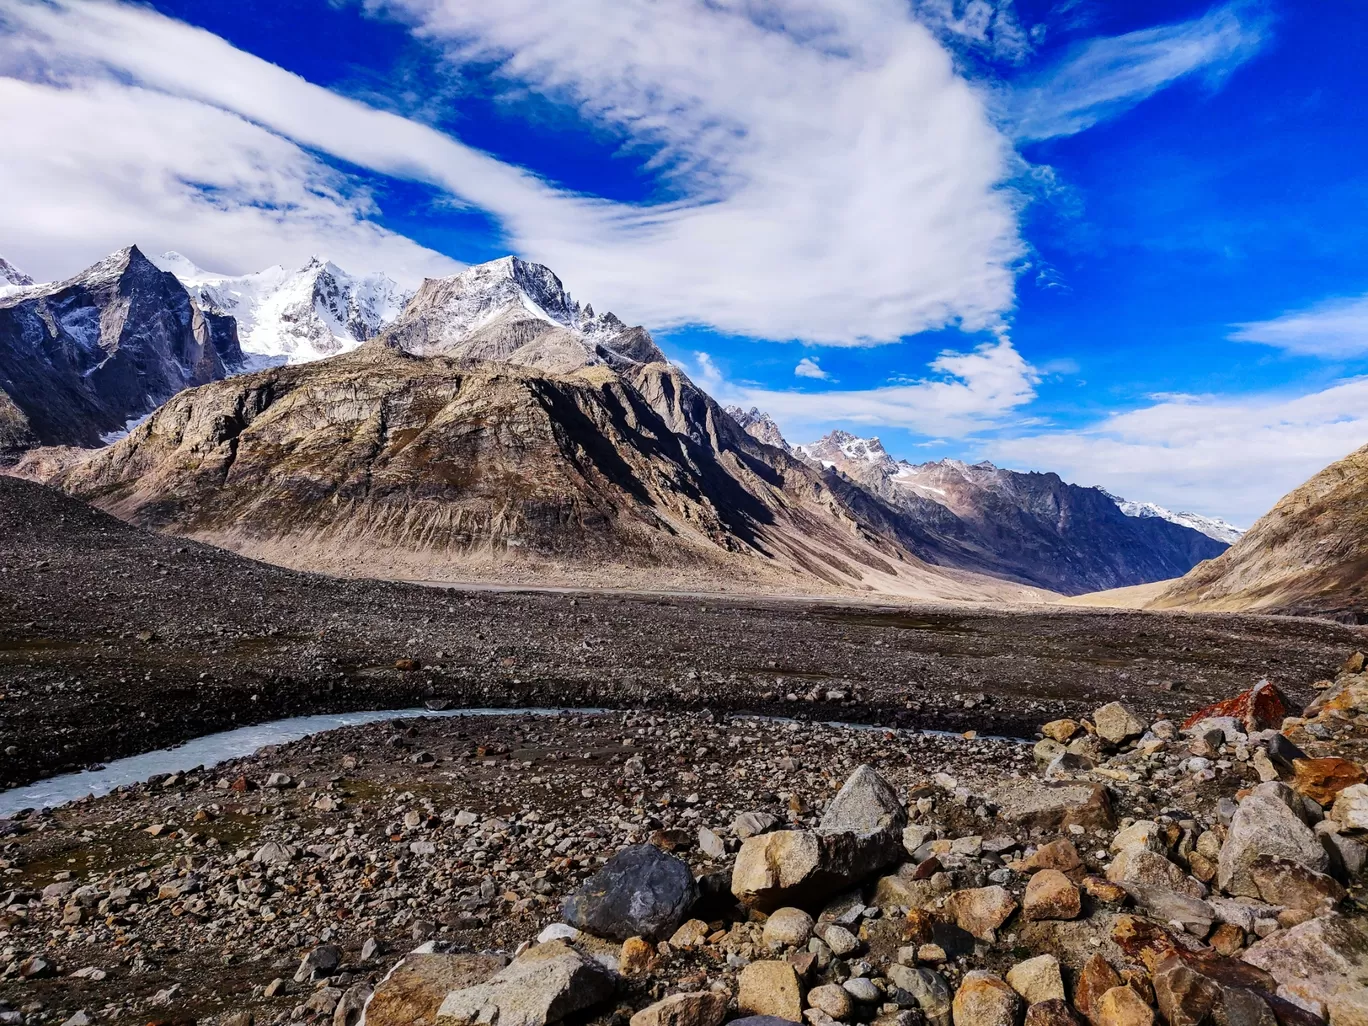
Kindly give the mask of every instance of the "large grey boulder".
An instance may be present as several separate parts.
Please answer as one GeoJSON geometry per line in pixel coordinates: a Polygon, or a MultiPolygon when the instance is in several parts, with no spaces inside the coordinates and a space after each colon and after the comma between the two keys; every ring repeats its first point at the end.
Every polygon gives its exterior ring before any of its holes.
{"type": "Polygon", "coordinates": [[[1130,738],[1143,736],[1149,725],[1127,706],[1119,702],[1112,702],[1100,707],[1094,711],[1094,722],[1098,735],[1108,742],[1119,744],[1130,738]]]}
{"type": "Polygon", "coordinates": [[[597,961],[580,953],[563,941],[554,941],[533,946],[486,982],[450,992],[437,1012],[436,1026],[471,1026],[476,1023],[496,1023],[500,1026],[546,1026],[612,997],[616,984],[616,976],[597,961]]]}
{"type": "Polygon", "coordinates": [[[894,963],[887,968],[888,979],[896,986],[912,995],[930,1026],[951,1026],[952,994],[949,985],[944,977],[934,970],[922,967],[909,967],[894,963]]]}
{"type": "Polygon", "coordinates": [[[685,862],[649,844],[639,844],[621,850],[563,902],[562,915],[566,922],[588,933],[621,941],[637,936],[655,941],[669,938],[683,921],[699,896],[692,872],[685,862]]]}
{"type": "Polygon", "coordinates": [[[903,857],[902,833],[907,817],[894,789],[870,766],[861,766],[853,773],[830,804],[816,830],[779,831],[747,838],[738,853],[732,876],[732,892],[741,902],[767,911],[786,905],[803,907],[850,888],[903,857]]]}
{"type": "Polygon", "coordinates": [[[1268,972],[1278,982],[1280,993],[1283,989],[1303,999],[1328,1003],[1338,994],[1350,988],[1360,989],[1368,984],[1368,934],[1360,924],[1337,915],[1316,917],[1287,930],[1280,930],[1252,945],[1243,955],[1244,961],[1268,972]]]}
{"type": "MultiPolygon", "coordinates": [[[[1329,856],[1311,828],[1296,814],[1282,794],[1271,789],[1252,794],[1241,801],[1233,818],[1218,860],[1217,884],[1220,888],[1230,894],[1259,897],[1259,888],[1250,870],[1259,855],[1271,855],[1291,860],[1317,872],[1323,872],[1329,867],[1329,856]]],[[[1279,784],[1272,786],[1290,791],[1279,784]]]]}

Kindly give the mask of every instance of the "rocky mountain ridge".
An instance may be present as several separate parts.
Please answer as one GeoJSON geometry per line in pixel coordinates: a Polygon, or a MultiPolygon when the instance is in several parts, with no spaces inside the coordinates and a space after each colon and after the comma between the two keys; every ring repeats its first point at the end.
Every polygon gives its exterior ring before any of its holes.
{"type": "Polygon", "coordinates": [[[510,364],[408,355],[386,336],[347,355],[235,378],[179,394],[118,444],[94,452],[34,452],[19,469],[127,519],[288,565],[337,573],[437,580],[533,572],[548,580],[592,578],[600,584],[707,587],[731,580],[762,588],[902,588],[947,598],[1038,596],[1016,585],[929,565],[914,556],[885,508],[845,482],[827,483],[800,460],[757,443],[677,369],[666,363],[589,364],[566,376],[510,364]]]}
{"type": "MultiPolygon", "coordinates": [[[[973,465],[951,458],[917,465],[891,457],[877,438],[864,439],[838,429],[818,441],[791,447],[795,455],[856,483],[899,513],[906,531],[918,539],[917,553],[938,563],[1000,575],[1071,595],[1176,577],[1224,550],[1225,544],[1184,526],[1158,518],[1128,517],[1105,492],[1064,483],[1057,475],[1013,472],[984,461],[973,465]]],[[[744,417],[752,435],[762,423],[769,444],[779,428],[756,411],[744,417]]]]}
{"type": "Polygon", "coordinates": [[[1224,554],[1198,566],[1155,598],[1149,607],[1206,610],[1253,610],[1334,617],[1352,622],[1368,621],[1368,449],[1366,445],[1326,468],[1286,495],[1224,554]]]}
{"type": "Polygon", "coordinates": [[[154,266],[134,245],[109,256],[65,282],[23,286],[0,295],[0,454],[12,454],[35,444],[97,446],[185,388],[218,380],[240,369],[244,361],[233,320],[203,308],[175,278],[154,266]]]}

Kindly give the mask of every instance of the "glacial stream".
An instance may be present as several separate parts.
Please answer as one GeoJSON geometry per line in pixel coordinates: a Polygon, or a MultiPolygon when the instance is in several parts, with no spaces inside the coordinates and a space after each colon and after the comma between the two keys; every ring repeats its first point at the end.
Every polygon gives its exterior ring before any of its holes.
{"type": "Polygon", "coordinates": [[[292,717],[203,736],[180,745],[116,760],[101,767],[55,776],[0,793],[0,817],[9,816],[22,809],[53,807],[89,795],[104,795],[121,786],[202,766],[211,767],[220,762],[250,755],[265,746],[286,744],[322,732],[381,721],[425,717],[522,715],[529,716],[552,716],[572,713],[584,715],[606,713],[603,709],[536,708],[475,708],[434,711],[422,707],[292,717]]]}
{"type": "MultiPolygon", "coordinates": [[[[605,715],[615,710],[600,708],[518,707],[432,710],[420,707],[292,717],[203,736],[179,745],[112,761],[98,768],[63,774],[0,792],[0,819],[24,809],[55,807],[86,796],[108,794],[118,787],[250,755],[266,746],[287,744],[312,735],[340,728],[384,721],[419,717],[605,715]]],[[[858,730],[908,732],[950,738],[961,736],[952,732],[930,729],[917,730],[835,721],[815,721],[825,726],[858,730]]],[[[786,717],[739,714],[734,718],[776,725],[800,722],[786,717]]],[[[1031,743],[1023,739],[980,735],[977,740],[1013,743],[1031,743]]]]}

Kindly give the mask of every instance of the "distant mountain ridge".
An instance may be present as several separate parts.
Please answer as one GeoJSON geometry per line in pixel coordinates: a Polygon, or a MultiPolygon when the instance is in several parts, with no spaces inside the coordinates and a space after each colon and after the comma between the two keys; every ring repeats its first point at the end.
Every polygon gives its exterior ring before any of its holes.
{"type": "Polygon", "coordinates": [[[236,318],[242,351],[258,366],[275,362],[300,363],[350,351],[377,335],[397,318],[412,294],[383,274],[353,276],[329,261],[314,257],[295,272],[278,265],[254,273],[238,276],[219,275],[202,269],[174,250],[154,259],[154,264],[176,275],[204,308],[236,318]]]}
{"type": "Polygon", "coordinates": [[[1189,512],[1176,512],[1151,502],[1138,502],[1127,500],[1115,495],[1103,488],[1095,486],[1105,495],[1114,501],[1126,516],[1139,517],[1153,517],[1191,528],[1226,544],[1235,544],[1246,531],[1222,519],[1189,512]]]}
{"type": "MultiPolygon", "coordinates": [[[[1163,518],[1128,517],[1102,490],[1068,484],[1054,474],[1022,473],[1001,469],[988,462],[971,464],[949,458],[917,465],[891,457],[877,438],[862,438],[839,429],[814,442],[791,446],[794,455],[850,478],[901,514],[905,530],[918,539],[914,550],[924,558],[947,565],[991,573],[1073,595],[1173,578],[1225,550],[1225,543],[1163,518]]],[[[773,435],[778,427],[757,410],[743,415],[747,430],[773,435]]]]}

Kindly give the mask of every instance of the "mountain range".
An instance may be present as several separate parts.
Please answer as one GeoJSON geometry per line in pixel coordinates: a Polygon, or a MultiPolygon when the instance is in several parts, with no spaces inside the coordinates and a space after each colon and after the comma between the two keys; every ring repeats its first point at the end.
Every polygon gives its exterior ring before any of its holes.
{"type": "Polygon", "coordinates": [[[808,445],[790,446],[773,420],[759,412],[725,411],[667,360],[648,332],[574,300],[551,269],[510,256],[425,282],[410,296],[383,275],[353,276],[322,260],[235,277],[209,274],[174,252],[150,261],[132,246],[65,283],[36,286],[8,266],[0,307],[0,341],[12,371],[0,417],[10,454],[29,449],[18,470],[135,521],[294,566],[380,576],[651,580],[666,588],[726,580],[744,586],[870,589],[945,598],[1031,598],[1047,590],[1069,594],[1173,578],[1225,550],[1225,541],[1156,506],[1130,516],[1123,501],[1057,478],[947,460],[918,465],[893,460],[877,441],[838,432],[808,445]],[[52,322],[59,334],[41,344],[32,326],[52,322]]]}
{"type": "Polygon", "coordinates": [[[943,563],[995,574],[1067,594],[1117,588],[1181,575],[1200,561],[1218,556],[1228,544],[1190,527],[1158,517],[1131,517],[1105,492],[1066,483],[1055,474],[1019,473],[984,463],[971,464],[949,459],[917,465],[891,457],[877,438],[863,439],[844,431],[834,431],[816,442],[789,446],[773,421],[758,410],[730,412],[756,437],[778,445],[828,472],[848,477],[898,512],[907,530],[922,538],[921,553],[943,563]]]}

